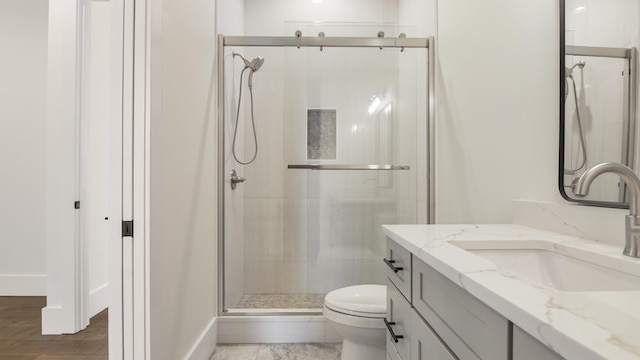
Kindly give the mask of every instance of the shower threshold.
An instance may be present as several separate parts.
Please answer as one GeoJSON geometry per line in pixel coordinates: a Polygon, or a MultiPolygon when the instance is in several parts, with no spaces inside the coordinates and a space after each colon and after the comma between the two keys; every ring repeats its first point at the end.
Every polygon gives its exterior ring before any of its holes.
{"type": "Polygon", "coordinates": [[[256,313],[289,312],[294,313],[317,313],[321,312],[324,302],[324,298],[325,294],[311,294],[305,293],[301,294],[281,293],[271,293],[267,294],[245,294],[241,297],[236,306],[228,309],[226,313],[245,313],[249,311],[256,313]]]}

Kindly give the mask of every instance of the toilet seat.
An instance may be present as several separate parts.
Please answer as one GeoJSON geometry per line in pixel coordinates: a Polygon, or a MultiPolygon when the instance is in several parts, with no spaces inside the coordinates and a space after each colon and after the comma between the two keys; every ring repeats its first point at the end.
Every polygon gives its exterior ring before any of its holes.
{"type": "Polygon", "coordinates": [[[341,313],[354,316],[369,318],[381,319],[385,317],[387,312],[386,305],[386,286],[382,285],[356,285],[335,290],[328,293],[325,298],[325,306],[329,309],[341,313]]]}

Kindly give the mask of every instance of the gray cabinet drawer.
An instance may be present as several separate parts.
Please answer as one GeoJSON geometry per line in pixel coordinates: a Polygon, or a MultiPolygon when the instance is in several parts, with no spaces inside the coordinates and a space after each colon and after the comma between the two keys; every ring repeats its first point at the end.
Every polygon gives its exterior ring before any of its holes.
{"type": "Polygon", "coordinates": [[[411,307],[409,303],[394,285],[389,281],[387,281],[387,319],[390,328],[387,332],[387,349],[394,347],[397,351],[401,359],[406,360],[410,359],[410,348],[411,338],[410,334],[411,328],[411,307]],[[391,330],[396,335],[401,336],[396,343],[391,334],[391,330]]]}
{"type": "Polygon", "coordinates": [[[448,348],[420,316],[415,310],[412,310],[411,325],[412,342],[411,343],[411,360],[456,360],[458,359],[448,348]]]}
{"type": "Polygon", "coordinates": [[[463,289],[420,260],[416,258],[413,264],[413,292],[412,303],[418,312],[423,316],[455,354],[462,359],[471,358],[498,360],[509,359],[509,324],[507,320],[463,289]],[[470,350],[474,353],[465,355],[470,350]]]}
{"type": "Polygon", "coordinates": [[[407,360],[401,358],[395,346],[389,345],[387,342],[387,360],[407,360]]]}
{"type": "Polygon", "coordinates": [[[565,359],[518,327],[514,325],[513,328],[513,360],[561,360],[565,359]]]}
{"type": "Polygon", "coordinates": [[[386,275],[399,290],[403,294],[406,299],[411,300],[411,253],[399,245],[391,239],[387,237],[387,248],[384,260],[386,264],[386,275]]]}

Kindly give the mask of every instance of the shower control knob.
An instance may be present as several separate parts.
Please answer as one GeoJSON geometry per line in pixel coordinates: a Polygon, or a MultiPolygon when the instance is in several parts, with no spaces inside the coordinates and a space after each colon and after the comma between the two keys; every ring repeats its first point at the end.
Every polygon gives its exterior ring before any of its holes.
{"type": "Polygon", "coordinates": [[[238,183],[242,183],[246,181],[247,180],[243,177],[238,177],[236,171],[232,169],[230,179],[231,185],[231,189],[234,191],[238,183]]]}

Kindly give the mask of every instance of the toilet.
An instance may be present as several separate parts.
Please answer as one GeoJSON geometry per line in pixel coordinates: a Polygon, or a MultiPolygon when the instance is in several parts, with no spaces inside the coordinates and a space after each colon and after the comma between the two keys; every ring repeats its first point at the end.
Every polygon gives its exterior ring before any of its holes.
{"type": "Polygon", "coordinates": [[[323,310],[323,314],[333,328],[344,337],[342,353],[342,360],[386,360],[385,341],[385,326],[383,320],[386,316],[386,285],[357,285],[338,289],[330,292],[326,295],[323,310]]]}

